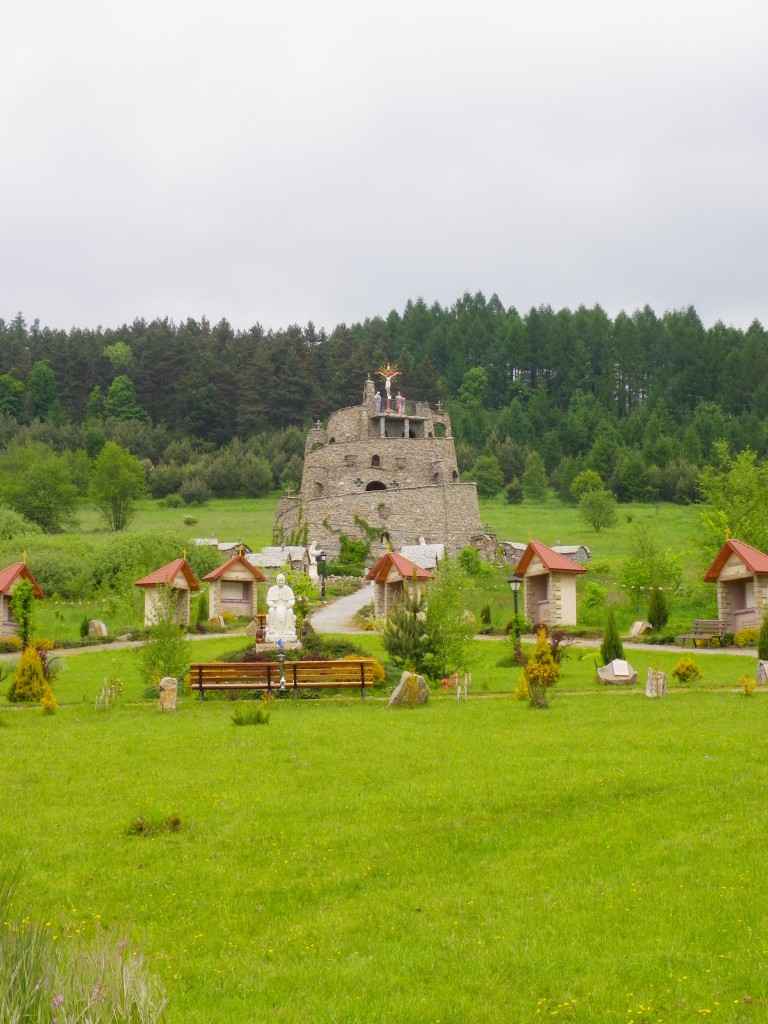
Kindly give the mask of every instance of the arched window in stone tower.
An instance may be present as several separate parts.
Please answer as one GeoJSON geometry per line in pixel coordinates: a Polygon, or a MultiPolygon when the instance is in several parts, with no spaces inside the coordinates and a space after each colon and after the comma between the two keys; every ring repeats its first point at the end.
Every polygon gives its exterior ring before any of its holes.
{"type": "Polygon", "coordinates": [[[458,483],[459,479],[459,475],[457,471],[455,469],[452,474],[452,482],[454,483],[458,483]]]}
{"type": "Polygon", "coordinates": [[[373,455],[371,461],[371,468],[380,468],[381,464],[380,456],[377,455],[373,455]]]}
{"type": "Polygon", "coordinates": [[[387,490],[386,484],[381,481],[375,480],[368,483],[365,489],[366,491],[381,490],[387,490]]]}

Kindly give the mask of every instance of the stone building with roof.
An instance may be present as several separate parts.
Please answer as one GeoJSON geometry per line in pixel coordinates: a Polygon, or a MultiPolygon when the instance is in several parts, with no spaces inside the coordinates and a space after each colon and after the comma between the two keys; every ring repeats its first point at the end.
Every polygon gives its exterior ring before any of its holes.
{"type": "Polygon", "coordinates": [[[186,558],[179,558],[156,570],[139,580],[134,584],[144,590],[144,603],[145,607],[144,622],[147,627],[157,624],[159,611],[162,605],[162,592],[166,587],[170,590],[174,604],[174,617],[176,622],[185,626],[190,624],[190,592],[199,590],[199,584],[186,558]]]}
{"type": "Polygon", "coordinates": [[[717,586],[717,598],[718,618],[726,622],[728,631],[734,633],[746,628],[758,628],[768,607],[768,555],[741,541],[729,538],[725,543],[705,575],[704,582],[714,582],[717,586]]]}
{"type": "Polygon", "coordinates": [[[378,617],[385,618],[396,602],[401,599],[406,590],[414,597],[419,597],[429,582],[434,578],[434,574],[401,555],[390,551],[384,554],[369,571],[365,578],[374,583],[374,614],[378,617]]]}
{"type": "Polygon", "coordinates": [[[338,555],[342,532],[350,538],[370,540],[373,557],[423,539],[428,544],[443,544],[452,558],[466,545],[488,550],[488,537],[483,533],[475,483],[461,483],[449,415],[442,408],[433,409],[426,403],[401,400],[389,409],[377,394],[371,377],[365,383],[362,404],[332,413],[325,428],[318,423],[307,435],[300,495],[281,497],[276,510],[274,526],[275,541],[286,543],[301,536],[311,539],[332,558],[338,555]]]}
{"type": "Polygon", "coordinates": [[[540,542],[529,542],[515,569],[515,574],[523,579],[523,614],[530,622],[555,627],[565,625],[575,625],[577,621],[576,576],[587,571],[584,567],[540,542]]]}
{"type": "Polygon", "coordinates": [[[203,577],[203,582],[209,582],[209,614],[212,619],[227,613],[237,616],[247,616],[253,618],[257,616],[258,582],[266,582],[266,576],[243,555],[238,554],[203,577]]]}
{"type": "Polygon", "coordinates": [[[11,614],[10,602],[13,592],[22,580],[26,580],[32,585],[35,598],[44,599],[44,594],[33,574],[26,564],[22,561],[13,564],[0,571],[0,637],[14,635],[18,632],[18,627],[11,614]]]}

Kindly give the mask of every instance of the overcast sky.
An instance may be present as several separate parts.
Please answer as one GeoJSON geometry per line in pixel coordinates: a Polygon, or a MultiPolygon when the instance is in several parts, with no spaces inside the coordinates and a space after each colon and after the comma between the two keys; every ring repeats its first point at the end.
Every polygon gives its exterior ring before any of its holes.
{"type": "Polygon", "coordinates": [[[707,327],[719,319],[746,328],[755,317],[768,327],[768,4],[763,0],[433,0],[199,0],[5,0],[0,9],[0,315],[62,328],[116,326],[139,317],[228,319],[236,328],[349,323],[401,309],[410,297],[450,306],[465,291],[497,294],[506,307],[602,305],[610,315],[648,304],[658,312],[694,305],[707,327]]]}

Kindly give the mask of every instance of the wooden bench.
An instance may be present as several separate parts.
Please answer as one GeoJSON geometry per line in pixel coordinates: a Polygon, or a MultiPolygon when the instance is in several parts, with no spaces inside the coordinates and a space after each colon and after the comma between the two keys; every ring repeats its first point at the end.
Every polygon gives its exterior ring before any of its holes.
{"type": "Polygon", "coordinates": [[[694,648],[697,646],[697,640],[703,640],[711,641],[717,639],[721,647],[723,635],[728,631],[728,623],[722,620],[708,620],[697,619],[693,620],[690,632],[677,637],[684,648],[686,640],[690,639],[694,648]]]}
{"type": "Polygon", "coordinates": [[[357,687],[361,689],[361,696],[365,697],[365,688],[373,686],[374,658],[361,658],[327,661],[318,660],[304,661],[286,661],[282,666],[278,661],[260,662],[210,662],[190,665],[190,683],[192,688],[197,688],[202,701],[206,691],[247,691],[264,690],[278,692],[293,691],[295,696],[300,689],[327,688],[331,689],[357,687]]]}

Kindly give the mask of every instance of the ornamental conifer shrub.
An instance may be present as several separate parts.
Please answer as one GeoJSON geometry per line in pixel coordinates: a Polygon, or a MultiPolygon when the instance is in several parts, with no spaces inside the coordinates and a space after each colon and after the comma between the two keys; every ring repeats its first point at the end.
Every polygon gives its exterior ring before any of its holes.
{"type": "Polygon", "coordinates": [[[761,660],[768,660],[768,613],[767,611],[763,618],[757,642],[758,658],[761,660]]]}
{"type": "Polygon", "coordinates": [[[659,587],[654,587],[652,590],[648,608],[648,620],[656,633],[665,627],[669,618],[669,609],[665,591],[659,587]]]}
{"type": "Polygon", "coordinates": [[[21,655],[6,697],[11,702],[40,702],[45,692],[46,682],[40,656],[35,648],[30,646],[21,655]]]}
{"type": "Polygon", "coordinates": [[[539,631],[536,644],[532,653],[526,663],[514,695],[521,699],[528,699],[532,707],[539,708],[549,708],[547,693],[548,688],[556,683],[560,675],[560,668],[553,658],[547,638],[547,631],[543,628],[539,631]]]}
{"type": "Polygon", "coordinates": [[[601,647],[601,655],[604,666],[616,659],[624,659],[624,649],[616,626],[615,615],[613,608],[609,606],[605,630],[601,647]]]}

